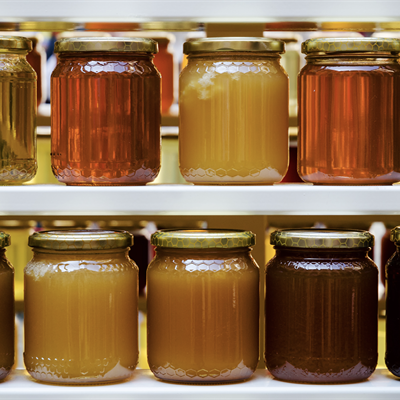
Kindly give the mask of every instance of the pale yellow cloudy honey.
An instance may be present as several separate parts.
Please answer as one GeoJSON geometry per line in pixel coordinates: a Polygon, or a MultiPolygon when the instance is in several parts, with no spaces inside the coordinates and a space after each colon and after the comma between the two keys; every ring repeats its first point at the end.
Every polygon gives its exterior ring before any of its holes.
{"type": "MultiPolygon", "coordinates": [[[[259,269],[251,255],[249,247],[231,248],[170,248],[157,246],[156,256],[148,268],[147,283],[148,363],[155,376],[161,379],[170,381],[210,383],[245,380],[252,375],[258,364],[259,280],[259,269]]],[[[192,236],[203,231],[177,231],[179,233],[191,232],[192,236]]],[[[211,231],[205,231],[206,235],[212,235],[211,231]]]]}
{"type": "Polygon", "coordinates": [[[52,383],[71,384],[99,383],[117,381],[131,377],[136,366],[138,358],[138,324],[137,320],[138,270],[135,264],[128,256],[127,249],[81,250],[76,251],[43,249],[35,247],[33,258],[25,269],[25,349],[24,358],[27,371],[36,379],[52,383]]]}
{"type": "Polygon", "coordinates": [[[185,179],[196,184],[270,184],[281,181],[288,167],[288,76],[280,64],[279,52],[283,52],[283,43],[269,39],[256,38],[246,41],[229,37],[223,42],[220,37],[187,42],[184,51],[189,54],[187,67],[182,71],[180,78],[180,157],[180,170],[185,179]],[[215,50],[219,40],[232,51],[215,50]],[[260,50],[262,40],[268,41],[265,49],[260,50]],[[250,42],[250,48],[245,48],[244,42],[250,42]]]}

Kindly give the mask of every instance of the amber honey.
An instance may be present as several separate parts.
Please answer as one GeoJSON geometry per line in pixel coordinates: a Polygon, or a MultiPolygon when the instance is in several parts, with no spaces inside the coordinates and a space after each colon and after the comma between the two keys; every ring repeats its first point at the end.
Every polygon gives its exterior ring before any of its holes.
{"type": "MultiPolygon", "coordinates": [[[[129,257],[127,249],[102,249],[95,250],[79,249],[75,251],[46,249],[35,247],[34,256],[25,269],[25,346],[24,359],[26,368],[30,375],[40,381],[64,384],[81,384],[118,381],[131,377],[136,366],[138,358],[138,323],[137,319],[138,273],[137,267],[129,257]]],[[[47,235],[46,231],[34,235],[47,235]]]]}
{"type": "MultiPolygon", "coordinates": [[[[158,244],[155,258],[149,266],[147,276],[147,290],[148,362],[151,370],[157,378],[169,381],[211,383],[243,380],[249,378],[257,367],[258,359],[258,303],[259,271],[248,247],[238,248],[202,248],[204,249],[163,247],[158,244]]],[[[207,234],[211,236],[213,231],[206,231],[206,235],[200,236],[199,240],[207,240],[207,234]]],[[[187,231],[193,236],[202,231],[187,231]]],[[[179,245],[175,239],[170,245],[179,245]]],[[[152,244],[156,243],[153,235],[152,244]]],[[[179,231],[181,235],[186,231],[179,231]]],[[[188,238],[186,243],[192,240],[188,238]]]]}
{"type": "Polygon", "coordinates": [[[69,185],[131,185],[144,184],[155,179],[160,168],[160,76],[152,61],[153,55],[157,48],[156,43],[148,39],[126,38],[127,46],[123,46],[125,42],[120,38],[97,38],[64,39],[60,41],[58,63],[51,77],[52,133],[52,169],[58,180],[69,185]],[[137,40],[148,41],[141,48],[137,40]],[[69,51],[67,46],[70,41],[74,51],[69,51]],[[109,51],[99,51],[99,47],[110,48],[109,51]],[[82,51],[82,48],[89,49],[93,45],[94,51],[82,51]],[[81,42],[85,45],[75,52],[81,42]]]}
{"type": "MultiPolygon", "coordinates": [[[[317,184],[390,184],[400,180],[400,142],[399,138],[400,124],[400,116],[397,110],[400,103],[400,67],[396,59],[400,46],[395,40],[391,46],[393,51],[367,51],[368,39],[336,39],[338,43],[348,40],[349,46],[333,51],[328,55],[322,52],[316,53],[309,51],[307,58],[307,64],[302,70],[299,76],[299,125],[298,148],[298,171],[303,180],[317,184]],[[356,43],[356,49],[350,52],[350,43],[356,43]],[[365,43],[365,49],[358,47],[365,43]]],[[[322,43],[331,41],[335,39],[313,39],[322,43]]],[[[376,42],[383,39],[370,39],[376,42]]],[[[374,49],[383,48],[376,45],[374,49]]],[[[308,45],[303,44],[303,49],[308,45]]]]}

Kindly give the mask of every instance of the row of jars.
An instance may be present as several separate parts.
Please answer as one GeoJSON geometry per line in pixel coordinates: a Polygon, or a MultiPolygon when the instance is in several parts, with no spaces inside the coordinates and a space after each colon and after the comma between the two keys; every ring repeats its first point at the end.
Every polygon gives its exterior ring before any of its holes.
{"type": "MultiPolygon", "coordinates": [[[[133,242],[132,235],[125,231],[90,230],[39,231],[29,237],[29,244],[33,249],[33,258],[25,268],[25,342],[24,361],[28,373],[38,381],[63,384],[82,384],[123,380],[132,377],[138,358],[138,269],[127,253],[133,242]]],[[[370,232],[357,230],[287,229],[272,232],[271,242],[275,247],[277,255],[267,264],[265,276],[265,360],[267,368],[275,378],[289,382],[332,383],[355,382],[367,379],[375,370],[377,363],[378,293],[378,269],[368,255],[374,239],[370,232]]],[[[148,363],[155,377],[163,380],[190,383],[231,382],[249,379],[257,367],[259,355],[259,269],[251,254],[256,237],[251,231],[221,230],[161,230],[152,235],[151,242],[156,248],[156,254],[147,271],[147,331],[148,363]]],[[[14,363],[14,322],[13,269],[5,254],[5,249],[10,243],[10,236],[0,231],[0,378],[6,378],[14,363]]],[[[387,265],[387,339],[386,364],[393,374],[400,377],[400,314],[399,301],[400,279],[400,253],[398,249],[387,265]]],[[[400,247],[400,227],[393,229],[391,239],[400,247]]]]}
{"type": "MultiPolygon", "coordinates": [[[[142,38],[67,38],[56,42],[55,51],[58,55],[58,63],[51,80],[51,160],[53,172],[59,181],[71,185],[139,185],[154,181],[160,169],[160,75],[151,60],[159,48],[154,40],[142,38]]],[[[184,53],[188,55],[188,63],[180,77],[179,163],[182,175],[189,182],[196,184],[271,184],[281,181],[288,168],[288,76],[280,64],[280,56],[286,49],[283,41],[265,38],[201,38],[184,43],[184,53]]],[[[400,124],[397,109],[400,100],[400,40],[379,38],[327,38],[306,40],[301,46],[308,62],[299,75],[299,96],[298,173],[304,181],[316,184],[390,184],[400,181],[400,165],[398,133],[400,124]]],[[[36,95],[36,77],[25,57],[32,43],[26,38],[2,36],[0,40],[1,93],[0,182],[4,184],[22,183],[31,179],[36,173],[35,137],[36,95]]]]}

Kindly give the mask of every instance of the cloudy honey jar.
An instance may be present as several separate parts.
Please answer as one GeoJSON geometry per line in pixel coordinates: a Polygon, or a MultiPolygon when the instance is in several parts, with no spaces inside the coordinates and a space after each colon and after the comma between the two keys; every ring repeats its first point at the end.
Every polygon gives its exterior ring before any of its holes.
{"type": "Polygon", "coordinates": [[[155,376],[163,380],[190,383],[214,383],[239,381],[249,378],[257,367],[259,342],[259,269],[251,254],[251,248],[255,243],[255,235],[249,231],[219,230],[162,230],[153,234],[151,241],[156,247],[156,256],[148,267],[147,278],[147,313],[148,334],[147,341],[149,366],[155,376]]]}
{"type": "Polygon", "coordinates": [[[188,64],[181,73],[179,99],[180,106],[179,137],[179,160],[181,173],[186,180],[195,184],[271,184],[281,181],[287,170],[289,146],[288,136],[289,100],[288,76],[280,63],[280,54],[284,52],[284,42],[278,40],[265,38],[232,38],[205,38],[188,41],[184,45],[184,53],[188,55],[188,64]]]}
{"type": "Polygon", "coordinates": [[[35,379],[49,383],[72,384],[104,383],[118,381],[132,377],[138,358],[138,268],[128,255],[129,248],[133,243],[132,235],[124,231],[78,230],[68,231],[46,231],[33,234],[29,239],[29,244],[33,249],[33,257],[24,270],[25,296],[25,345],[24,360],[27,371],[35,379]]]}

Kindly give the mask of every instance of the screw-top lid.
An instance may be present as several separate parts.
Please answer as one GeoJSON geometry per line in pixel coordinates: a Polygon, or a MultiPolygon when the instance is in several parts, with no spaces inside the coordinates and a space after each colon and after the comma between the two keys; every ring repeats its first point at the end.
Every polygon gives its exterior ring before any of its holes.
{"type": "Polygon", "coordinates": [[[8,51],[12,52],[13,51],[26,51],[28,52],[32,50],[32,43],[30,39],[20,36],[0,36],[0,52],[8,51]]]}
{"type": "Polygon", "coordinates": [[[74,230],[57,230],[37,232],[29,237],[28,244],[30,247],[64,251],[69,251],[74,250],[78,251],[85,250],[102,250],[124,248],[129,247],[133,245],[133,237],[129,232],[123,231],[118,231],[94,229],[78,229],[74,230]]]}
{"type": "Polygon", "coordinates": [[[400,242],[400,226],[397,226],[391,230],[390,235],[390,240],[393,242],[400,242]]]}
{"type": "Polygon", "coordinates": [[[184,54],[211,52],[266,52],[285,53],[285,44],[283,41],[275,39],[259,37],[214,37],[212,38],[199,38],[190,40],[184,43],[183,50],[184,54]]]}
{"type": "Polygon", "coordinates": [[[351,53],[361,52],[400,53],[400,40],[392,38],[356,38],[352,38],[321,38],[309,39],[302,43],[301,49],[302,53],[308,54],[313,53],[333,53],[337,52],[342,53],[342,52],[351,53]]]}
{"type": "Polygon", "coordinates": [[[0,248],[3,248],[9,246],[11,243],[11,239],[10,235],[4,232],[0,231],[0,248]]]}
{"type": "Polygon", "coordinates": [[[55,44],[54,49],[54,53],[77,52],[141,52],[152,53],[154,54],[158,52],[158,45],[156,41],[149,38],[127,37],[74,37],[72,38],[66,38],[58,40],[55,44]]]}
{"type": "Polygon", "coordinates": [[[180,230],[169,229],[165,230],[160,230],[154,233],[151,237],[151,244],[160,247],[172,248],[191,249],[222,248],[237,248],[253,246],[255,243],[255,234],[249,231],[233,230],[180,230]]]}
{"type": "Polygon", "coordinates": [[[320,229],[285,229],[275,231],[271,234],[270,241],[271,244],[278,247],[303,248],[313,248],[317,249],[336,248],[350,249],[359,248],[365,248],[372,247],[374,243],[374,236],[367,231],[359,230],[342,230],[320,229]]]}

